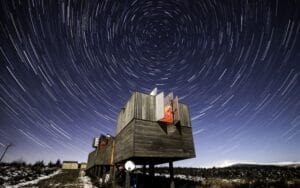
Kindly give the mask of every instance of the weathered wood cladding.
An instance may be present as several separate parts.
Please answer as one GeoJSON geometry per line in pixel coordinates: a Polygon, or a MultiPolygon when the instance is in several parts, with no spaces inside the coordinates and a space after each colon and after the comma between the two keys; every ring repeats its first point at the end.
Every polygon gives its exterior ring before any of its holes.
{"type": "Polygon", "coordinates": [[[162,127],[167,125],[159,125],[157,122],[140,120],[134,120],[117,136],[118,140],[116,142],[116,154],[115,161],[116,163],[124,161],[130,159],[135,158],[139,158],[138,161],[142,158],[156,158],[151,160],[158,164],[168,161],[165,158],[169,158],[173,160],[185,159],[195,157],[194,145],[193,140],[191,127],[183,126],[176,126],[162,127]],[[128,145],[128,140],[130,140],[130,144],[128,145]],[[123,139],[126,140],[123,144],[123,139]],[[129,130],[135,130],[134,132],[129,130]],[[127,153],[126,151],[131,151],[127,153]]]}
{"type": "Polygon", "coordinates": [[[121,110],[119,113],[117,123],[116,134],[117,134],[132,120],[135,116],[135,92],[130,98],[123,108],[121,110]]]}
{"type": "Polygon", "coordinates": [[[112,165],[113,163],[114,148],[114,139],[111,137],[106,139],[108,139],[107,145],[99,145],[94,151],[89,154],[88,158],[87,169],[88,169],[94,166],[95,165],[112,165]]]}
{"type": "Polygon", "coordinates": [[[148,95],[143,93],[135,92],[131,97],[119,114],[116,132],[115,161],[113,162],[118,163],[123,162],[129,159],[135,159],[135,161],[146,163],[149,159],[154,163],[163,163],[169,160],[177,160],[195,157],[193,138],[189,112],[188,106],[179,102],[180,119],[179,123],[174,126],[162,124],[156,121],[155,113],[156,107],[156,101],[155,96],[148,95]],[[131,123],[125,123],[129,121],[131,123]]]}
{"type": "Polygon", "coordinates": [[[87,169],[88,169],[95,165],[96,151],[95,149],[93,152],[92,150],[91,154],[90,152],[88,156],[87,169]]]}
{"type": "MultiPolygon", "coordinates": [[[[189,110],[187,105],[180,103],[179,104],[180,121],[175,125],[168,125],[157,121],[156,106],[157,97],[137,92],[135,92],[121,110],[118,117],[115,138],[111,137],[107,145],[100,145],[101,141],[97,149],[89,154],[87,167],[88,171],[94,172],[96,173],[99,166],[101,168],[108,165],[113,165],[118,163],[122,163],[128,160],[132,160],[137,164],[157,164],[195,157],[192,129],[191,124],[189,110]]],[[[157,117],[160,119],[161,115],[157,117]]],[[[159,101],[158,104],[162,104],[159,101]]]]}
{"type": "Polygon", "coordinates": [[[136,102],[135,109],[136,113],[134,118],[139,119],[141,119],[151,121],[156,121],[155,112],[155,96],[153,96],[141,93],[136,92],[135,94],[136,102]]]}
{"type": "Polygon", "coordinates": [[[190,127],[182,126],[171,126],[172,131],[167,129],[167,133],[162,126],[167,126],[169,125],[159,125],[159,123],[140,120],[136,120],[135,127],[136,130],[140,130],[135,132],[134,141],[134,157],[158,157],[181,158],[188,158],[195,157],[194,146],[193,142],[192,131],[190,127]]]}
{"type": "MultiPolygon", "coordinates": [[[[148,95],[143,93],[135,92],[130,98],[129,100],[121,110],[119,113],[117,123],[116,131],[116,135],[131,121],[134,119],[140,119],[150,121],[156,121],[156,113],[155,115],[156,103],[155,96],[148,95]]],[[[184,126],[191,126],[188,107],[187,105],[180,103],[179,102],[179,106],[181,125],[184,126]]]]}
{"type": "Polygon", "coordinates": [[[123,129],[121,131],[115,139],[115,150],[114,155],[115,153],[114,162],[119,162],[124,159],[128,158],[133,155],[134,146],[133,142],[134,142],[134,120],[133,120],[123,129]]]}
{"type": "Polygon", "coordinates": [[[119,113],[118,118],[116,132],[117,135],[132,119],[143,119],[151,121],[155,121],[155,96],[152,96],[137,92],[135,92],[130,98],[129,100],[121,110],[119,113]]]}
{"type": "Polygon", "coordinates": [[[107,145],[102,146],[100,143],[97,149],[97,152],[99,152],[99,156],[98,154],[95,161],[96,164],[103,165],[112,165],[113,149],[114,142],[113,138],[109,138],[107,144],[107,145]]]}
{"type": "Polygon", "coordinates": [[[188,106],[185,104],[179,103],[180,120],[180,122],[181,126],[186,126],[191,127],[191,124],[189,111],[188,106]]]}

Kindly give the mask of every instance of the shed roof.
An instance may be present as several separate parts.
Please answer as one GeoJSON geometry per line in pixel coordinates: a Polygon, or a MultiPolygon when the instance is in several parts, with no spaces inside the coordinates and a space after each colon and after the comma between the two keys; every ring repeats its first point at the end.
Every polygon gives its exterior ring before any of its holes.
{"type": "Polygon", "coordinates": [[[63,161],[63,163],[79,163],[76,161],[63,161]]]}

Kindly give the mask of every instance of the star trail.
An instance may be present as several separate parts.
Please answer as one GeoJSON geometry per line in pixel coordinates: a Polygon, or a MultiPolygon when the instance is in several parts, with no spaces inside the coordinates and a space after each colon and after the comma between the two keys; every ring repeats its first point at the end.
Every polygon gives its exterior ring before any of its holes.
{"type": "Polygon", "coordinates": [[[45,1],[34,0],[22,1],[1,1],[0,13],[0,152],[4,151],[6,144],[12,144],[5,157],[4,161],[24,160],[32,163],[37,160],[52,161],[56,159],[86,161],[91,148],[92,138],[99,135],[108,133],[114,135],[116,124],[117,114],[134,90],[149,93],[155,86],[160,91],[168,92],[172,91],[179,96],[180,101],[189,105],[190,109],[197,158],[180,163],[189,166],[203,166],[224,160],[267,162],[286,161],[299,161],[300,151],[300,32],[300,0],[238,1],[191,0],[183,1],[124,0],[80,1],[75,0],[45,1]]]}

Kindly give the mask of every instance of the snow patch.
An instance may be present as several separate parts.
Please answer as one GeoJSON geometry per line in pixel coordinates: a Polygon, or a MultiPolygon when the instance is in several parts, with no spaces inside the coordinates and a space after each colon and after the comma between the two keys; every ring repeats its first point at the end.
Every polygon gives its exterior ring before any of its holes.
{"type": "Polygon", "coordinates": [[[33,184],[37,184],[39,181],[50,178],[62,172],[60,171],[62,170],[57,170],[57,171],[47,176],[42,176],[34,180],[20,183],[15,185],[7,185],[6,188],[18,188],[24,186],[33,184]]]}
{"type": "Polygon", "coordinates": [[[91,181],[90,177],[89,177],[85,175],[85,171],[80,171],[79,181],[80,183],[83,187],[84,188],[95,188],[95,186],[93,186],[91,181]]]}

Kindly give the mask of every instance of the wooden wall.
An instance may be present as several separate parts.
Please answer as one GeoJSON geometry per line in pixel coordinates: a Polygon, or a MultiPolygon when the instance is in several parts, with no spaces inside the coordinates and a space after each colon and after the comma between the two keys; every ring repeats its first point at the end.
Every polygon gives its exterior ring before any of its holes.
{"type": "Polygon", "coordinates": [[[123,108],[121,110],[119,113],[118,118],[116,132],[117,135],[132,119],[142,119],[151,121],[155,121],[155,96],[151,96],[143,93],[135,92],[130,98],[123,108]]]}
{"type": "Polygon", "coordinates": [[[136,92],[135,95],[136,100],[135,109],[136,112],[135,117],[137,119],[141,119],[151,121],[156,121],[155,112],[155,96],[153,96],[141,93],[136,92]]]}
{"type": "MultiPolygon", "coordinates": [[[[156,121],[156,101],[155,96],[148,95],[143,93],[135,92],[130,98],[123,108],[121,109],[119,113],[117,122],[116,135],[131,121],[134,119],[140,119],[150,121],[156,121]]],[[[179,108],[180,118],[183,126],[191,126],[189,113],[188,106],[184,104],[180,103],[179,104],[179,108]]]]}
{"type": "Polygon", "coordinates": [[[75,163],[67,163],[63,162],[62,167],[62,169],[78,169],[78,163],[74,162],[75,163]]]}
{"type": "Polygon", "coordinates": [[[111,136],[109,139],[108,137],[108,141],[107,145],[103,146],[99,145],[94,151],[89,154],[88,158],[87,169],[88,169],[94,166],[95,165],[112,165],[113,160],[112,159],[114,140],[111,136]]]}
{"type": "Polygon", "coordinates": [[[123,108],[121,110],[119,113],[117,123],[116,134],[117,134],[132,120],[135,116],[135,98],[136,94],[134,93],[130,98],[123,108]]]}
{"type": "Polygon", "coordinates": [[[190,158],[195,157],[194,146],[193,140],[192,131],[190,127],[182,126],[175,127],[177,126],[162,125],[162,126],[155,122],[144,121],[142,120],[137,120],[135,124],[135,128],[136,130],[134,136],[134,157],[160,157],[165,158],[163,157],[172,158],[190,158]],[[166,131],[164,126],[168,126],[166,131]]]}
{"type": "Polygon", "coordinates": [[[99,153],[95,159],[95,164],[100,165],[112,165],[112,161],[111,160],[113,152],[113,147],[114,141],[112,137],[111,137],[107,139],[109,140],[108,141],[107,145],[103,146],[99,144],[98,149],[97,147],[97,152],[99,153]]]}
{"type": "Polygon", "coordinates": [[[165,158],[169,158],[173,160],[191,158],[195,157],[194,145],[192,131],[191,127],[185,126],[178,126],[160,125],[156,122],[147,121],[141,120],[135,120],[127,126],[117,137],[116,143],[115,162],[119,162],[127,160],[131,158],[157,158],[156,162],[160,163],[160,158],[162,158],[161,163],[165,162],[165,158]]]}
{"type": "Polygon", "coordinates": [[[92,150],[91,154],[90,152],[88,156],[87,169],[88,169],[95,165],[96,151],[95,149],[93,152],[92,150]]]}
{"type": "Polygon", "coordinates": [[[180,122],[176,126],[164,125],[157,122],[155,111],[156,107],[155,96],[148,95],[143,93],[135,92],[131,97],[119,114],[116,131],[115,162],[118,163],[133,158],[157,158],[159,163],[159,158],[166,160],[166,158],[172,158],[172,160],[190,158],[195,157],[195,153],[193,139],[189,110],[187,105],[179,103],[180,122]]]}
{"type": "Polygon", "coordinates": [[[116,136],[115,141],[115,150],[114,155],[115,153],[114,162],[119,162],[124,159],[126,159],[133,155],[133,147],[134,129],[134,119],[132,122],[127,125],[124,129],[120,131],[120,133],[116,136]]]}
{"type": "Polygon", "coordinates": [[[189,111],[188,106],[185,104],[179,103],[179,107],[180,117],[181,126],[184,126],[191,127],[191,124],[189,111]]]}

